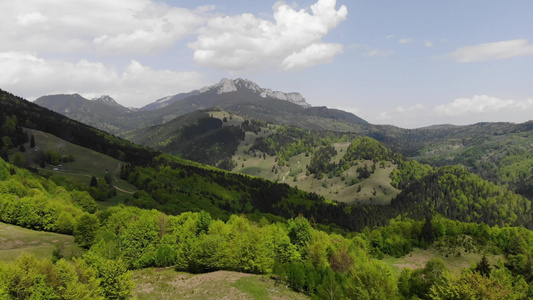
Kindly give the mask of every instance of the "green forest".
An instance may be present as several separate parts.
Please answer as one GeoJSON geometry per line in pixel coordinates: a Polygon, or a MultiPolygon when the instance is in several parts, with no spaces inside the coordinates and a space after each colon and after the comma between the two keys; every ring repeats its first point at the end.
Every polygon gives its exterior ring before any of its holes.
{"type": "MultiPolygon", "coordinates": [[[[525,197],[515,193],[507,186],[488,181],[460,166],[430,166],[404,157],[372,138],[312,133],[292,127],[283,127],[270,137],[257,139],[251,150],[278,154],[278,165],[284,165],[295,155],[309,155],[309,176],[339,178],[350,168],[360,168],[357,173],[363,181],[377,169],[393,163],[396,167],[390,174],[391,184],[400,191],[387,205],[350,204],[333,201],[321,195],[257,177],[230,172],[139,146],[62,116],[2,91],[0,97],[0,222],[39,231],[60,233],[72,236],[80,251],[69,251],[58,245],[48,259],[27,253],[0,263],[0,299],[128,299],[134,296],[134,271],[148,268],[167,268],[195,274],[223,270],[263,275],[286,287],[313,299],[527,299],[533,297],[533,238],[531,202],[525,197]],[[119,177],[137,189],[115,202],[114,179],[108,173],[97,180],[94,175],[80,181],[57,174],[22,161],[25,152],[40,146],[31,135],[26,134],[28,129],[39,130],[121,161],[119,177]],[[420,267],[401,267],[389,262],[414,256],[416,251],[438,252],[440,257],[431,257],[420,267]],[[475,257],[468,266],[457,268],[449,261],[463,257],[475,257]],[[350,143],[342,154],[331,146],[335,142],[350,143]]],[[[47,164],[81,159],[62,152],[56,158],[49,152],[41,158],[47,164]]],[[[191,134],[205,126],[221,127],[219,122],[207,118],[201,127],[188,126],[180,134],[191,134]]],[[[249,120],[242,129],[246,132],[257,132],[266,124],[249,120]]]]}
{"type": "Polygon", "coordinates": [[[118,206],[89,213],[80,198],[91,201],[86,193],[68,190],[30,172],[0,161],[0,221],[33,229],[73,234],[76,242],[87,250],[81,257],[71,258],[57,250],[52,260],[39,260],[30,255],[25,255],[10,263],[0,265],[0,295],[6,298],[34,299],[39,298],[89,299],[101,297],[113,299],[124,299],[131,296],[132,282],[129,270],[150,267],[171,267],[193,273],[226,270],[274,275],[293,289],[319,299],[410,299],[415,296],[424,299],[522,299],[531,296],[533,235],[526,228],[490,226],[482,223],[467,223],[436,216],[419,221],[398,217],[390,221],[389,225],[372,229],[368,226],[360,232],[338,234],[317,229],[308,219],[301,217],[292,218],[282,222],[272,222],[264,218],[254,222],[242,214],[232,214],[227,221],[214,218],[205,211],[168,215],[158,211],[126,206],[118,206]],[[464,236],[470,237],[472,246],[484,255],[481,260],[458,275],[447,270],[443,262],[437,259],[429,261],[423,269],[403,269],[398,276],[394,276],[391,268],[380,260],[385,256],[399,257],[407,254],[415,247],[426,248],[436,243],[450,243],[464,236]],[[485,255],[504,254],[495,265],[488,264],[485,255]]]}

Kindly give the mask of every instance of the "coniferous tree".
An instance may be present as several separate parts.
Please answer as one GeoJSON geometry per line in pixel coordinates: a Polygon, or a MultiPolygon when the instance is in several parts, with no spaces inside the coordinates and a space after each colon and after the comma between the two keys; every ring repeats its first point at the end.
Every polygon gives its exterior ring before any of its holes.
{"type": "Polygon", "coordinates": [[[491,268],[490,264],[487,259],[485,254],[484,254],[480,261],[477,264],[475,270],[478,271],[481,275],[485,277],[489,277],[491,272],[491,268]]]}
{"type": "Polygon", "coordinates": [[[33,135],[31,135],[30,142],[30,148],[32,148],[32,150],[35,146],[35,140],[33,135]]]}
{"type": "Polygon", "coordinates": [[[111,174],[106,173],[104,177],[106,183],[110,186],[112,186],[113,180],[111,176],[109,175],[111,174]]]}
{"type": "Polygon", "coordinates": [[[433,231],[432,222],[432,218],[430,217],[426,217],[426,220],[423,228],[422,229],[420,236],[420,240],[424,240],[428,245],[432,243],[435,239],[435,235],[433,231]]]}
{"type": "Polygon", "coordinates": [[[89,186],[92,187],[97,187],[97,178],[94,176],[92,176],[91,179],[89,186]]]}

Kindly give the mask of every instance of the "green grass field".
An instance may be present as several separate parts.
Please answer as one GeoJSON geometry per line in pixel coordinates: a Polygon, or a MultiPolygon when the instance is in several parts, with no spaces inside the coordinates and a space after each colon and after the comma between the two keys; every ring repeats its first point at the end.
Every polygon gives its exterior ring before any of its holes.
{"type": "Polygon", "coordinates": [[[80,254],[82,250],[74,243],[74,239],[72,236],[54,233],[40,231],[36,231],[0,222],[0,261],[13,261],[24,252],[32,253],[39,258],[48,259],[52,258],[52,253],[56,246],[57,245],[61,245],[63,255],[68,257],[69,256],[80,254]]]}
{"type": "MultiPolygon", "coordinates": [[[[390,173],[398,167],[388,161],[384,168],[378,167],[371,177],[356,184],[352,184],[352,179],[357,177],[357,168],[365,165],[369,168],[374,164],[370,161],[362,161],[342,173],[343,181],[341,177],[328,178],[327,176],[319,180],[313,175],[306,175],[307,167],[311,161],[311,156],[306,157],[304,153],[293,156],[284,166],[279,166],[274,156],[263,157],[262,152],[255,155],[246,153],[258,135],[247,131],[245,139],[240,145],[238,151],[232,158],[237,164],[233,172],[241,173],[287,184],[305,191],[314,192],[328,199],[353,204],[366,204],[381,205],[388,204],[400,191],[391,185],[390,173]]],[[[338,163],[351,143],[335,143],[334,146],[338,154],[330,160],[338,163]]]]}
{"type": "MultiPolygon", "coordinates": [[[[462,252],[461,255],[447,255],[431,247],[426,250],[416,248],[404,257],[398,258],[390,257],[383,259],[384,262],[391,266],[395,275],[399,275],[399,274],[403,268],[417,269],[424,268],[426,263],[430,260],[434,258],[442,259],[449,271],[457,275],[460,274],[461,270],[475,265],[482,257],[483,253],[466,253],[462,252]]],[[[495,264],[499,259],[503,259],[503,255],[491,255],[487,254],[487,258],[491,264],[495,264]]]]}
{"type": "Polygon", "coordinates": [[[134,293],[134,297],[140,300],[147,299],[251,299],[266,300],[270,299],[274,300],[291,299],[309,299],[305,295],[294,292],[283,286],[279,286],[271,279],[263,275],[257,275],[226,271],[220,271],[202,274],[192,274],[176,271],[172,268],[149,268],[133,271],[133,277],[135,284],[134,293]]]}

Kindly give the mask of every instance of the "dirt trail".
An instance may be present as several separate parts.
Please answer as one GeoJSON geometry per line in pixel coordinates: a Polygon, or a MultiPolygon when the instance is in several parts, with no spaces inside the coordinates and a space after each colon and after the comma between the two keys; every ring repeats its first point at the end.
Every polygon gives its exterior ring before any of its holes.
{"type": "Polygon", "coordinates": [[[128,191],[120,188],[116,186],[114,186],[115,189],[129,194],[134,194],[134,192],[128,191]]]}
{"type": "Polygon", "coordinates": [[[121,164],[119,163],[118,162],[117,167],[113,173],[115,174],[119,172],[121,167],[121,164]]]}

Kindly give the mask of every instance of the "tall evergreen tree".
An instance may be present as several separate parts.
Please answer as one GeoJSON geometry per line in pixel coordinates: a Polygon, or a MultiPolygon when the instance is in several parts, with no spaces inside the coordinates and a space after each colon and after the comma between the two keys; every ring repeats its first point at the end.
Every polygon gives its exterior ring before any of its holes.
{"type": "Polygon", "coordinates": [[[426,220],[423,228],[420,234],[420,240],[424,240],[426,243],[431,244],[435,239],[435,235],[433,231],[432,222],[432,218],[430,217],[426,217],[426,220]]]}
{"type": "Polygon", "coordinates": [[[91,179],[89,186],[92,187],[97,187],[97,180],[95,176],[92,176],[91,179]]]}
{"type": "Polygon", "coordinates": [[[485,277],[489,277],[491,272],[491,268],[490,264],[487,259],[485,253],[479,262],[478,262],[476,266],[475,271],[478,271],[481,275],[485,277]]]}

